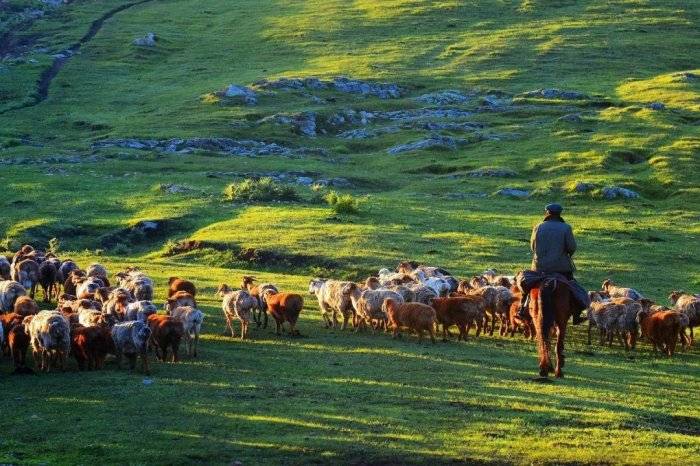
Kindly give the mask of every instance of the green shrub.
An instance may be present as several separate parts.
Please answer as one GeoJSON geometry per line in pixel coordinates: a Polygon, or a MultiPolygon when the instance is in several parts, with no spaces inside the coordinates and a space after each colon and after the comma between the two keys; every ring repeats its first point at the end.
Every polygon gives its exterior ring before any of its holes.
{"type": "Polygon", "coordinates": [[[225,198],[230,201],[256,202],[275,201],[295,201],[299,199],[298,192],[291,186],[281,184],[268,177],[259,179],[246,179],[240,182],[229,184],[224,191],[225,198]]]}
{"type": "Polygon", "coordinates": [[[359,206],[360,202],[350,194],[340,194],[334,191],[329,191],[324,197],[327,204],[332,208],[335,213],[342,214],[357,214],[359,211],[359,206]]]}
{"type": "Polygon", "coordinates": [[[48,252],[50,252],[54,254],[58,254],[60,250],[60,241],[56,237],[52,238],[48,241],[48,249],[47,247],[48,252]]]}

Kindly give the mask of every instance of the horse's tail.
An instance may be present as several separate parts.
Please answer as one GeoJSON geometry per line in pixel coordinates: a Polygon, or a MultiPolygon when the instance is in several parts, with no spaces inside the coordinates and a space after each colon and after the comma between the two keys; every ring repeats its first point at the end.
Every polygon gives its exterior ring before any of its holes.
{"type": "Polygon", "coordinates": [[[540,372],[542,376],[546,376],[551,366],[550,354],[551,338],[551,330],[554,320],[554,311],[553,292],[552,288],[543,282],[537,291],[537,302],[538,310],[537,317],[535,322],[537,338],[537,346],[540,359],[540,372]]]}

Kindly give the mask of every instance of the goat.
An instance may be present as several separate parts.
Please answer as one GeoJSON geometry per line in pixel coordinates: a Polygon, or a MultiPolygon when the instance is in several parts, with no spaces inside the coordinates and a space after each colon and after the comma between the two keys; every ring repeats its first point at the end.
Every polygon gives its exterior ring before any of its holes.
{"type": "Polygon", "coordinates": [[[468,332],[472,325],[476,325],[476,335],[479,336],[484,318],[485,304],[483,297],[477,296],[464,296],[461,297],[434,298],[432,301],[432,306],[435,311],[437,323],[442,324],[443,337],[443,341],[447,341],[449,334],[449,326],[456,325],[459,330],[458,341],[462,339],[467,340],[468,332]]]}
{"type": "Polygon", "coordinates": [[[276,334],[280,336],[284,326],[284,322],[289,322],[289,335],[298,335],[299,333],[296,327],[297,320],[303,308],[303,299],[299,294],[291,293],[280,293],[270,289],[263,291],[263,295],[267,308],[267,312],[274,318],[276,325],[276,334]]]}
{"type": "Polygon", "coordinates": [[[644,298],[639,292],[632,288],[620,287],[616,285],[610,280],[606,279],[602,284],[602,291],[606,292],[611,298],[629,298],[637,301],[644,298]]]}
{"type": "Polygon", "coordinates": [[[136,320],[116,324],[112,327],[111,332],[116,351],[118,368],[121,369],[123,356],[126,355],[129,361],[130,370],[135,370],[137,357],[140,356],[142,363],[142,369],[145,374],[150,374],[148,362],[147,351],[148,342],[151,334],[150,328],[143,322],[136,320]]]}
{"type": "Polygon", "coordinates": [[[258,285],[254,285],[257,280],[254,276],[243,276],[242,279],[241,289],[246,290],[257,302],[257,313],[253,310],[253,317],[256,323],[257,327],[267,328],[268,322],[268,317],[266,311],[267,307],[265,300],[266,291],[270,290],[278,293],[276,286],[270,283],[265,283],[258,285]]]}
{"type": "Polygon", "coordinates": [[[117,354],[117,350],[110,329],[99,326],[78,326],[73,328],[71,339],[71,347],[72,353],[78,364],[80,370],[94,370],[103,368],[105,360],[107,354],[117,354]]]}
{"type": "Polygon", "coordinates": [[[190,281],[182,279],[178,277],[170,277],[168,281],[169,286],[167,296],[169,298],[174,294],[180,291],[188,292],[192,297],[196,297],[196,288],[194,284],[190,281]]]}
{"type": "Polygon", "coordinates": [[[419,342],[422,342],[423,332],[427,330],[434,345],[435,341],[434,329],[436,317],[436,311],[430,306],[419,303],[400,303],[392,299],[387,299],[383,304],[383,310],[387,313],[389,324],[393,330],[393,338],[400,336],[400,327],[406,327],[418,333],[419,338],[419,342]]]}
{"type": "Polygon", "coordinates": [[[185,332],[181,321],[172,317],[163,315],[152,314],[148,316],[147,322],[151,332],[151,341],[155,349],[157,358],[164,362],[167,360],[168,348],[172,349],[172,362],[178,362],[179,358],[178,354],[179,350],[179,346],[185,332]]]}
{"type": "Polygon", "coordinates": [[[254,311],[259,304],[258,300],[251,296],[248,291],[244,290],[233,291],[227,284],[221,284],[216,292],[223,298],[222,304],[222,308],[226,321],[227,328],[231,333],[231,337],[235,337],[235,332],[233,326],[233,320],[239,320],[241,323],[241,340],[245,339],[248,334],[248,328],[254,311]]]}
{"type": "Polygon", "coordinates": [[[180,306],[170,311],[170,316],[181,321],[183,323],[184,331],[184,336],[188,355],[192,357],[197,357],[198,349],[198,344],[202,325],[204,317],[204,313],[196,308],[189,306],[180,306]]]}

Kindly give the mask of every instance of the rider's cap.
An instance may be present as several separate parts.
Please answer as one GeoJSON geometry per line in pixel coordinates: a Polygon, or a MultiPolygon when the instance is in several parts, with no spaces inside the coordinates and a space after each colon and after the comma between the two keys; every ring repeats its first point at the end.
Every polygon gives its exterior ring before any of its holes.
{"type": "Polygon", "coordinates": [[[563,211],[563,207],[559,204],[555,203],[550,203],[552,204],[548,204],[545,208],[546,211],[553,214],[559,214],[563,211]]]}

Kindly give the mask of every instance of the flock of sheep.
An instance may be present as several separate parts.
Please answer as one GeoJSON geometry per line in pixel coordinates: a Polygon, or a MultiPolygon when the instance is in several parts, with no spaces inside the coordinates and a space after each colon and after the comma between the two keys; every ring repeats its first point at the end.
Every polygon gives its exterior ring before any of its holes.
{"type": "MultiPolygon", "coordinates": [[[[185,342],[189,356],[196,357],[204,313],[196,306],[197,289],[192,282],[176,277],[170,277],[163,315],[153,302],[154,281],[136,267],[130,267],[114,275],[111,281],[105,267],[94,263],[82,271],[72,259],[65,260],[25,245],[10,260],[0,255],[0,346],[11,356],[17,373],[34,372],[26,365],[26,353],[31,346],[36,369],[46,371],[56,367],[63,369],[68,355],[75,357],[80,370],[102,369],[107,355],[115,354],[119,368],[125,356],[132,370],[140,357],[144,373],[149,373],[148,354],[151,349],[159,360],[178,361],[180,342],[185,342]],[[44,303],[56,301],[57,309],[41,311],[34,300],[38,287],[42,287],[44,303]]],[[[383,269],[361,283],[316,278],[310,281],[309,293],[317,298],[325,326],[346,328],[350,323],[357,331],[364,329],[391,331],[396,338],[402,328],[416,332],[421,340],[426,332],[435,343],[435,332],[441,328],[444,341],[451,337],[450,327],[458,327],[458,339],[466,340],[473,326],[477,336],[483,331],[493,335],[498,324],[500,335],[522,333],[527,338],[534,338],[535,330],[531,322],[521,320],[518,315],[522,295],[513,278],[488,271],[469,280],[459,280],[443,269],[403,260],[394,271],[383,269]]],[[[678,340],[686,347],[692,345],[693,329],[700,321],[700,296],[674,292],[670,295],[674,309],[657,305],[633,289],[620,287],[606,279],[601,290],[590,292],[592,304],[588,310],[589,340],[593,326],[600,330],[600,343],[610,343],[617,337],[626,349],[634,348],[639,332],[654,347],[672,356],[678,340]]],[[[304,304],[303,296],[295,293],[282,292],[272,283],[257,283],[256,277],[244,276],[239,290],[222,283],[218,288],[227,329],[235,338],[234,321],[240,321],[241,339],[248,338],[250,323],[267,328],[268,317],[275,319],[277,335],[282,333],[287,322],[289,335],[297,335],[296,324],[304,304]]]]}

